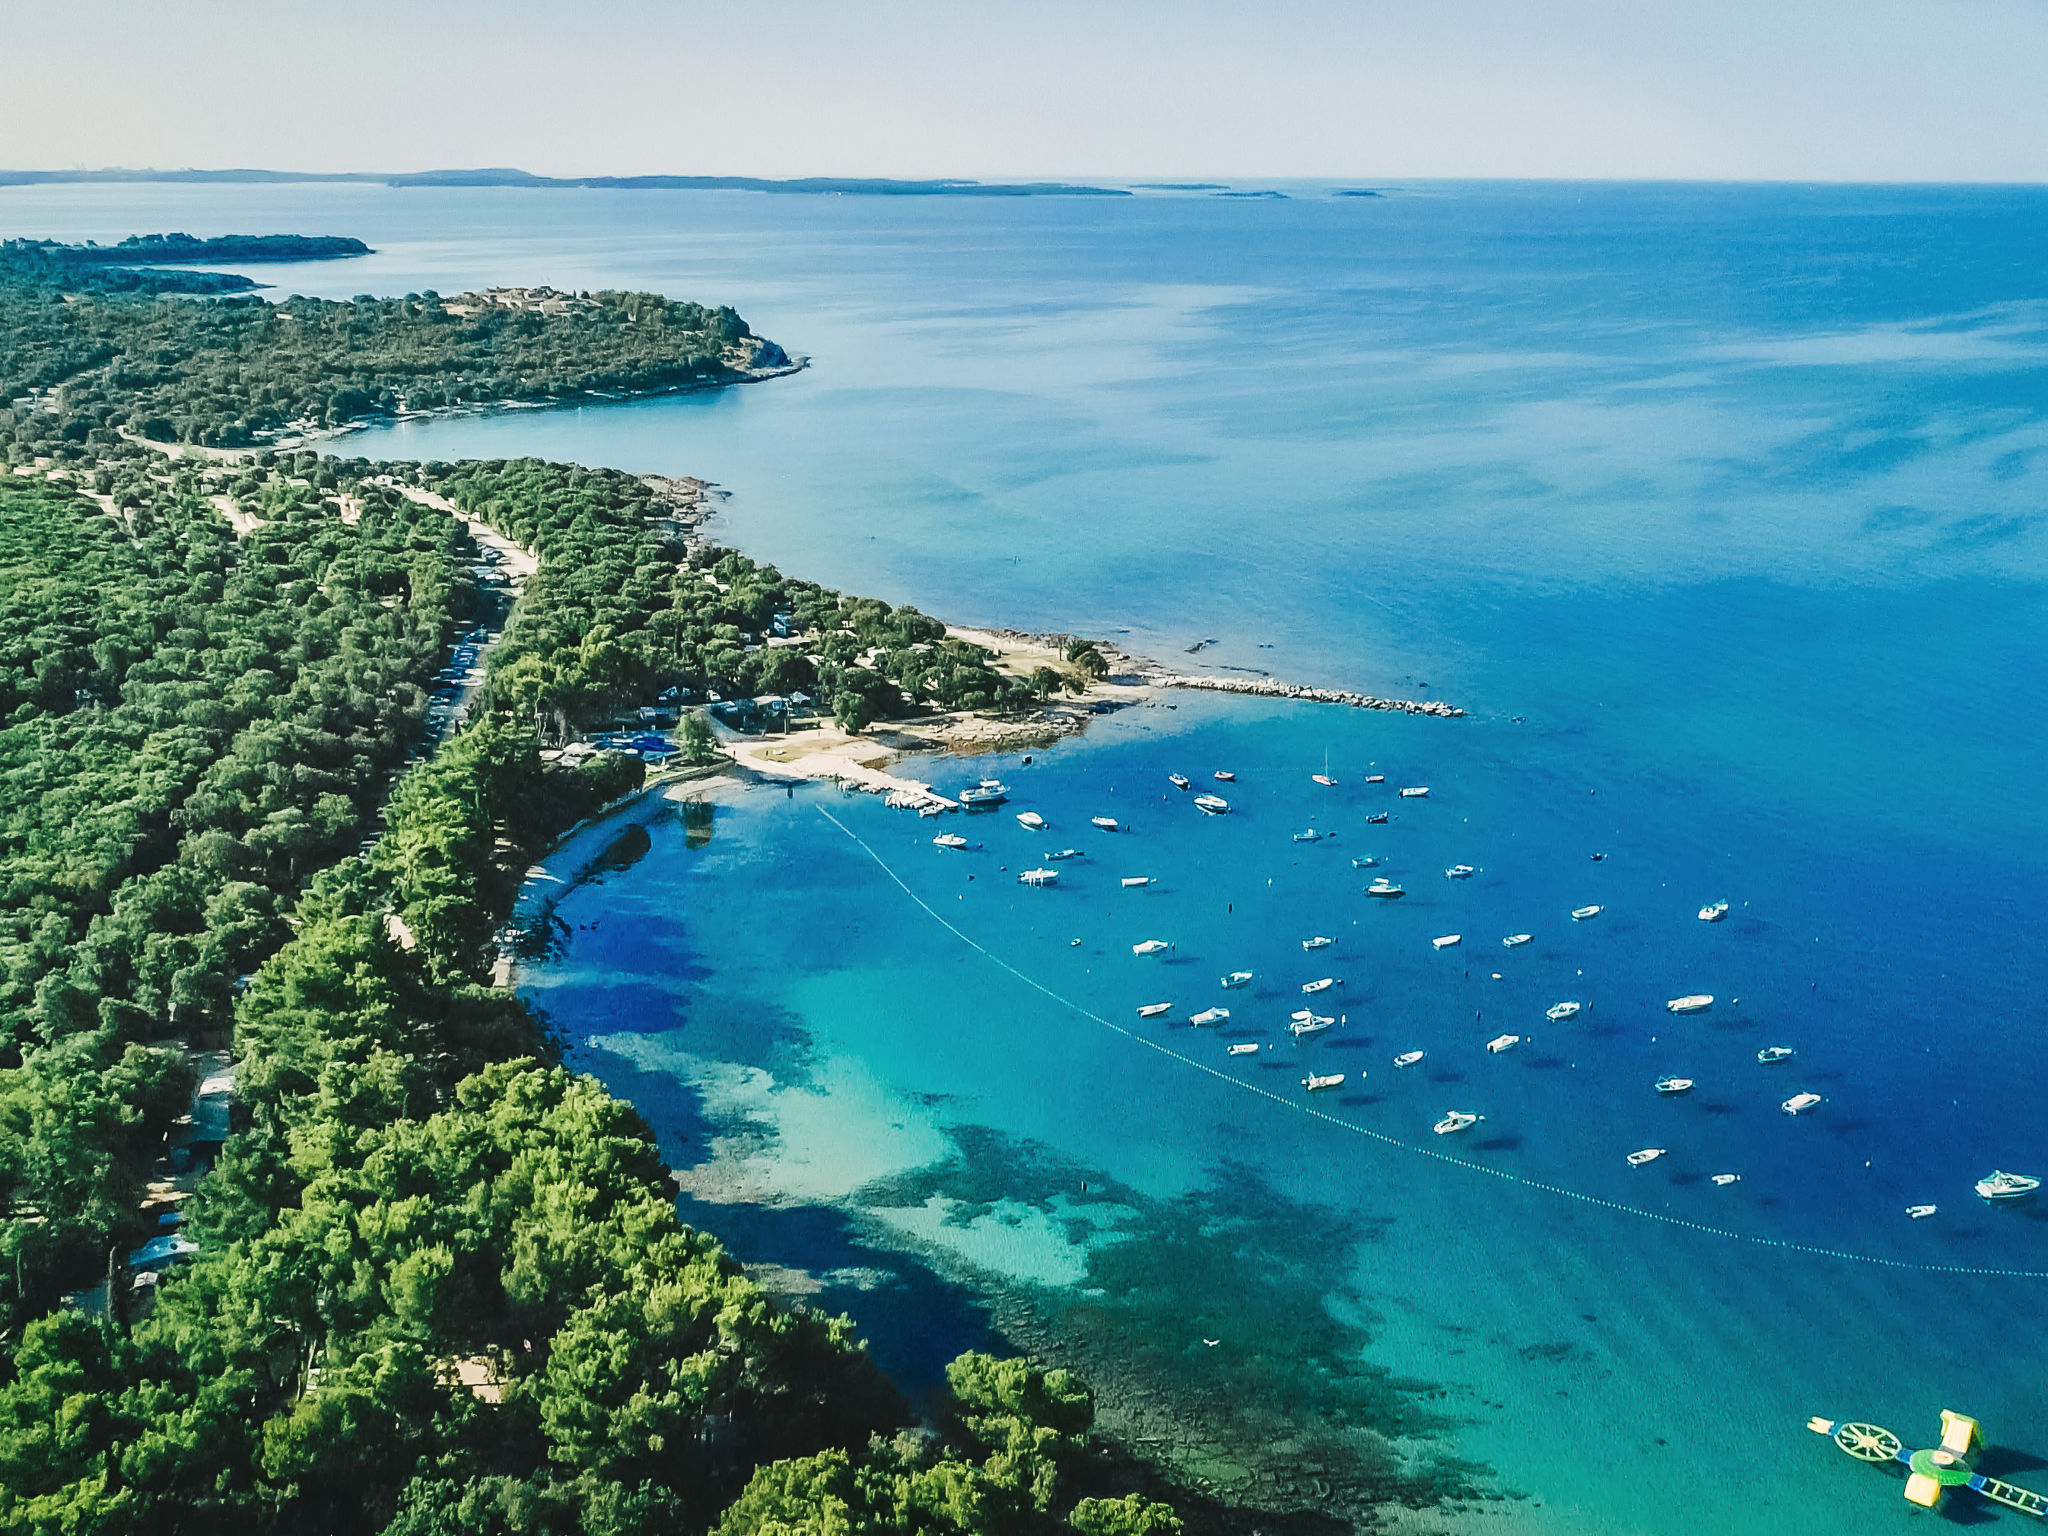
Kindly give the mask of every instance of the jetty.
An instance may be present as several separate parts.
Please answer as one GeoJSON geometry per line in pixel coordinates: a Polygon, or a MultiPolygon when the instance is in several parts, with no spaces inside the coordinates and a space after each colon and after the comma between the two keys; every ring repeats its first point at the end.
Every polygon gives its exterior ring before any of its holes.
{"type": "Polygon", "coordinates": [[[1160,672],[1150,675],[1147,680],[1162,687],[1231,693],[1318,703],[1338,704],[1356,708],[1447,718],[1464,718],[1466,710],[1442,701],[1422,701],[1386,698],[1355,691],[1288,683],[1271,677],[1233,678],[1160,672]]]}

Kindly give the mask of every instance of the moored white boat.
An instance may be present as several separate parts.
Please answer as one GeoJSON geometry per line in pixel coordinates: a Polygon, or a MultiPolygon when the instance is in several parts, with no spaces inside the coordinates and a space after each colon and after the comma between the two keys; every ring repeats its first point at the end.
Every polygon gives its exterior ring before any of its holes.
{"type": "Polygon", "coordinates": [[[2013,1200],[2024,1198],[2038,1192],[2042,1182],[2040,1178],[1999,1171],[1995,1172],[1976,1182],[1975,1191],[1981,1197],[1990,1201],[2013,1200]]]}
{"type": "Polygon", "coordinates": [[[1057,884],[1059,879],[1059,871],[1049,868],[1038,868],[1019,873],[1018,882],[1032,886],[1049,887],[1057,884]]]}
{"type": "Polygon", "coordinates": [[[1320,840],[1323,834],[1313,828],[1293,834],[1293,841],[1297,843],[1310,843],[1320,840]]]}
{"type": "Polygon", "coordinates": [[[1811,1092],[1801,1092],[1782,1102],[1781,1109],[1788,1115],[1801,1115],[1813,1109],[1822,1102],[1822,1096],[1811,1092]]]}
{"type": "Polygon", "coordinates": [[[1044,857],[1048,862],[1066,860],[1083,857],[1082,851],[1074,848],[1069,848],[1045,853],[1044,857]]]}
{"type": "Polygon", "coordinates": [[[1149,939],[1132,945],[1133,955],[1146,956],[1172,950],[1174,946],[1171,942],[1157,939],[1149,939]]]}
{"type": "Polygon", "coordinates": [[[1466,864],[1457,864],[1445,869],[1446,878],[1454,880],[1461,880],[1468,879],[1477,872],[1476,867],[1466,864]]]}
{"type": "Polygon", "coordinates": [[[1301,985],[1302,993],[1310,995],[1319,994],[1342,984],[1340,979],[1332,977],[1323,977],[1301,985]]]}
{"type": "Polygon", "coordinates": [[[1432,938],[1431,943],[1435,949],[1442,950],[1460,945],[1462,941],[1462,934],[1449,934],[1432,938]]]}
{"type": "Polygon", "coordinates": [[[1365,896],[1387,899],[1399,899],[1405,895],[1405,888],[1385,878],[1376,878],[1366,889],[1365,896]]]}
{"type": "Polygon", "coordinates": [[[1474,1113],[1451,1111],[1433,1126],[1434,1133],[1440,1135],[1452,1134],[1463,1131],[1480,1122],[1484,1117],[1474,1113]]]}
{"type": "Polygon", "coordinates": [[[1230,1044],[1227,1048],[1227,1054],[1234,1057],[1255,1054],[1260,1050],[1259,1044],[1246,1042],[1230,1044]]]}
{"type": "Polygon", "coordinates": [[[1017,814],[1015,820],[1028,830],[1041,830],[1047,825],[1041,814],[1034,811],[1025,811],[1017,814]]]}
{"type": "Polygon", "coordinates": [[[961,835],[953,833],[942,833],[932,839],[933,843],[939,847],[956,850],[968,847],[968,839],[961,835]]]}
{"type": "Polygon", "coordinates": [[[1233,771],[1216,770],[1213,775],[1214,779],[1221,782],[1234,782],[1236,776],[1233,771]]]}
{"type": "Polygon", "coordinates": [[[1404,1069],[1417,1064],[1425,1059],[1426,1053],[1421,1050],[1412,1050],[1393,1057],[1393,1066],[1398,1069],[1404,1069]]]}
{"type": "Polygon", "coordinates": [[[1372,774],[1366,776],[1365,782],[1371,784],[1385,783],[1385,774],[1372,774]]]}
{"type": "Polygon", "coordinates": [[[1365,818],[1368,825],[1386,824],[1389,820],[1389,813],[1383,811],[1370,814],[1365,818]]]}
{"type": "Polygon", "coordinates": [[[1351,858],[1351,866],[1356,869],[1363,869],[1377,867],[1379,861],[1376,857],[1368,856],[1359,856],[1351,858]]]}
{"type": "Polygon", "coordinates": [[[1664,1095],[1680,1095],[1691,1092],[1695,1085],[1694,1079],[1681,1077],[1667,1076],[1658,1078],[1654,1086],[1657,1093],[1664,1095]]]}
{"type": "Polygon", "coordinates": [[[1091,824],[1099,829],[1112,832],[1119,831],[1119,824],[1115,818],[1104,816],[1095,816],[1090,818],[1091,824]]]}
{"type": "Polygon", "coordinates": [[[1200,1027],[1227,1022],[1231,1016],[1229,1008],[1211,1007],[1193,1015],[1190,1020],[1191,1026],[1200,1027]]]}
{"type": "Polygon", "coordinates": [[[1711,1176],[1710,1182],[1717,1186],[1724,1187],[1741,1181],[1741,1175],[1733,1173],[1720,1173],[1711,1176]]]}
{"type": "Polygon", "coordinates": [[[1583,1004],[1575,1001],[1562,1001],[1545,1010],[1546,1017],[1553,1022],[1559,1022],[1573,1017],[1582,1011],[1583,1004]]]}
{"type": "Polygon", "coordinates": [[[1212,794],[1204,794],[1195,797],[1193,804],[1206,814],[1219,815],[1228,813],[1230,809],[1229,802],[1222,797],[1212,794]]]}
{"type": "Polygon", "coordinates": [[[1426,798],[1431,793],[1428,786],[1412,786],[1402,788],[1397,792],[1401,798],[1410,799],[1426,798]]]}
{"type": "Polygon", "coordinates": [[[1190,780],[1185,776],[1177,772],[1169,775],[1169,781],[1178,789],[1185,791],[1191,788],[1190,780]]]}
{"type": "Polygon", "coordinates": [[[974,786],[962,791],[959,796],[960,805],[971,809],[998,805],[1008,798],[1007,786],[998,780],[984,779],[974,786]]]}
{"type": "Polygon", "coordinates": [[[1145,1018],[1157,1017],[1163,1015],[1171,1010],[1172,1006],[1171,1002],[1156,1002],[1138,1006],[1136,1011],[1139,1016],[1145,1018]]]}
{"type": "Polygon", "coordinates": [[[1793,1048],[1780,1045],[1763,1047],[1756,1054],[1757,1061],[1761,1064],[1774,1064],[1783,1062],[1792,1058],[1794,1054],[1793,1048]]]}
{"type": "Polygon", "coordinates": [[[1515,1048],[1522,1040],[1521,1036],[1514,1034],[1503,1034],[1488,1041],[1485,1048],[1489,1053],[1502,1054],[1515,1048]]]}
{"type": "Polygon", "coordinates": [[[1627,1162],[1632,1166],[1641,1166],[1665,1156],[1667,1148],[1644,1148],[1627,1155],[1627,1162]]]}
{"type": "Polygon", "coordinates": [[[1335,1017],[1316,1015],[1306,1009],[1297,1012],[1291,1017],[1289,1027],[1291,1032],[1297,1039],[1328,1030],[1336,1023],[1335,1017]]]}
{"type": "Polygon", "coordinates": [[[1923,1219],[1935,1215],[1939,1209],[1937,1205],[1931,1203],[1911,1205],[1906,1208],[1906,1213],[1910,1219],[1923,1219]]]}
{"type": "Polygon", "coordinates": [[[1153,877],[1145,876],[1138,876],[1134,877],[1122,877],[1120,881],[1121,886],[1125,888],[1139,888],[1148,886],[1154,882],[1153,877]]]}
{"type": "Polygon", "coordinates": [[[1711,1008],[1715,1000],[1713,994],[1694,994],[1671,999],[1666,1004],[1667,1011],[1674,1014],[1689,1014],[1705,1011],[1711,1008]]]}
{"type": "Polygon", "coordinates": [[[1519,933],[1506,936],[1501,941],[1503,946],[1508,948],[1519,947],[1532,942],[1533,935],[1526,933],[1519,933]]]}
{"type": "Polygon", "coordinates": [[[1725,918],[1729,910],[1729,903],[1722,899],[1701,908],[1697,915],[1702,922],[1717,922],[1725,918]]]}
{"type": "Polygon", "coordinates": [[[1325,773],[1318,773],[1311,776],[1314,783],[1324,787],[1335,787],[1338,781],[1333,777],[1325,773]]]}
{"type": "Polygon", "coordinates": [[[1224,976],[1221,980],[1221,985],[1227,989],[1240,988],[1246,986],[1252,981],[1254,973],[1250,971],[1234,971],[1224,976]]]}
{"type": "Polygon", "coordinates": [[[1306,951],[1312,951],[1332,947],[1336,941],[1333,937],[1328,936],[1316,935],[1301,941],[1301,947],[1306,951]]]}
{"type": "Polygon", "coordinates": [[[1603,907],[1597,904],[1574,908],[1570,914],[1573,919],[1579,921],[1584,921],[1597,916],[1603,911],[1603,907]]]}
{"type": "Polygon", "coordinates": [[[1344,1073],[1321,1074],[1323,1075],[1312,1074],[1302,1080],[1304,1088],[1311,1092],[1331,1089],[1341,1086],[1347,1077],[1344,1073]]]}

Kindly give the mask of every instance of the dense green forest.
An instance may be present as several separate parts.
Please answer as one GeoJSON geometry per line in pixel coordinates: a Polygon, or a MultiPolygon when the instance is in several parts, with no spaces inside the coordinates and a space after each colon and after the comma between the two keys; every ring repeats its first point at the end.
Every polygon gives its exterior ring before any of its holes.
{"type": "Polygon", "coordinates": [[[154,261],[282,259],[288,244],[258,258],[234,246],[226,257],[187,236],[150,236],[131,245],[85,248],[16,241],[0,248],[0,436],[38,454],[87,457],[130,433],[154,440],[236,447],[263,442],[286,430],[329,427],[368,417],[453,406],[659,390],[729,382],[789,363],[779,346],[755,336],[736,312],[636,292],[538,296],[523,289],[445,299],[432,292],[340,302],[294,297],[280,303],[223,293],[248,283],[227,275],[126,265],[154,261]]]}
{"type": "Polygon", "coordinates": [[[650,1133],[630,1107],[564,1070],[518,999],[490,984],[495,938],[524,867],[567,825],[640,782],[639,761],[605,754],[576,769],[543,759],[542,747],[669,690],[811,689],[851,720],[943,703],[1026,704],[1040,695],[915,611],[843,596],[672,534],[649,487],[629,475],[528,461],[385,466],[302,453],[176,461],[96,428],[65,454],[17,431],[0,484],[0,817],[5,828],[0,1034],[0,1530],[46,1532],[648,1533],[846,1531],[1165,1533],[1180,1523],[1091,1443],[1089,1393],[1063,1373],[973,1354],[953,1363],[945,1396],[919,1424],[841,1320],[772,1303],[711,1240],[682,1225],[650,1133]],[[146,1187],[191,1093],[193,1047],[231,1039],[239,1099],[233,1134],[185,1209],[196,1253],[151,1292],[130,1293],[114,1259],[153,1231],[146,1187]],[[540,554],[468,726],[430,753],[425,698],[452,640],[485,612],[469,533],[434,492],[540,554]],[[114,1277],[101,1313],[63,1301],[114,1277]],[[762,643],[778,614],[798,644],[762,643]]]}

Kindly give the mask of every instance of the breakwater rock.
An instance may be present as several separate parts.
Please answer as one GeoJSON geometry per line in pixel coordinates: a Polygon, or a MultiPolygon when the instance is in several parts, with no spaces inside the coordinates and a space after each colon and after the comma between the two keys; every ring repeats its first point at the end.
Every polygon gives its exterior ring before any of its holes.
{"type": "Polygon", "coordinates": [[[1147,680],[1159,686],[1253,695],[1448,718],[1463,718],[1467,711],[1441,701],[1420,701],[1384,698],[1348,690],[1291,684],[1272,678],[1237,679],[1203,675],[1161,673],[1150,674],[1147,680]]]}

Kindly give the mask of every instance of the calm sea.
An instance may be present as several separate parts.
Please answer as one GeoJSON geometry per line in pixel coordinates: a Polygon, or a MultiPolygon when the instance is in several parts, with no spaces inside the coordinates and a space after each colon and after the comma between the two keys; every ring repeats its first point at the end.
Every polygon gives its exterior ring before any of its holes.
{"type": "Polygon", "coordinates": [[[710,396],[446,420],[359,434],[350,452],[417,459],[530,453],[719,481],[726,540],[799,574],[964,621],[1103,634],[1158,657],[1463,704],[1455,723],[1185,695],[1036,756],[931,766],[942,788],[998,771],[1051,828],[973,817],[976,852],[943,854],[929,824],[823,791],[741,793],[706,818],[650,818],[646,851],[563,898],[564,953],[527,980],[585,1062],[642,1105],[693,1182],[687,1213],[866,1325],[882,1358],[915,1384],[995,1318],[1090,1361],[1136,1417],[1150,1394],[1195,1428],[1167,1434],[1217,1487],[1315,1485],[1314,1466],[1393,1479],[1461,1460],[1498,1499],[1421,1523],[1548,1532],[1869,1532],[1904,1517],[1895,1485],[1805,1433],[1807,1415],[1867,1418],[1931,1441],[1943,1406],[1980,1415],[2015,1481],[2048,1482],[2039,1279],[1957,1271],[2048,1270],[2048,1218],[1971,1194],[1992,1167],[2048,1174],[2043,1057],[2048,615],[2048,193],[2031,190],[1416,184],[1374,198],[967,200],[295,188],[43,188],[0,191],[0,232],[109,240],[139,230],[348,232],[378,247],[363,262],[265,273],[285,290],[345,295],[511,283],[643,288],[729,304],[813,366],[801,376],[710,396]],[[1202,819],[1165,777],[1236,771],[1229,818],[1202,819]],[[1297,1047],[1283,1023],[1323,974],[1340,1027],[1297,1047]],[[1084,850],[1056,891],[1022,890],[1014,873],[1066,845],[1084,850]],[[1137,1019],[1149,1001],[1232,1009],[1220,1031],[1137,1019]],[[1460,1138],[1429,1132],[1450,1108],[1486,1116],[1460,1138]],[[1398,904],[1361,895],[1382,872],[1408,887],[1398,904]],[[1714,1009],[1674,1018],[1664,1000],[1699,991],[1714,1009]],[[1683,1099],[1651,1091],[1665,1073],[1698,1080],[1683,1099]],[[1308,1103],[1308,1069],[1348,1078],[1308,1103]]]}

